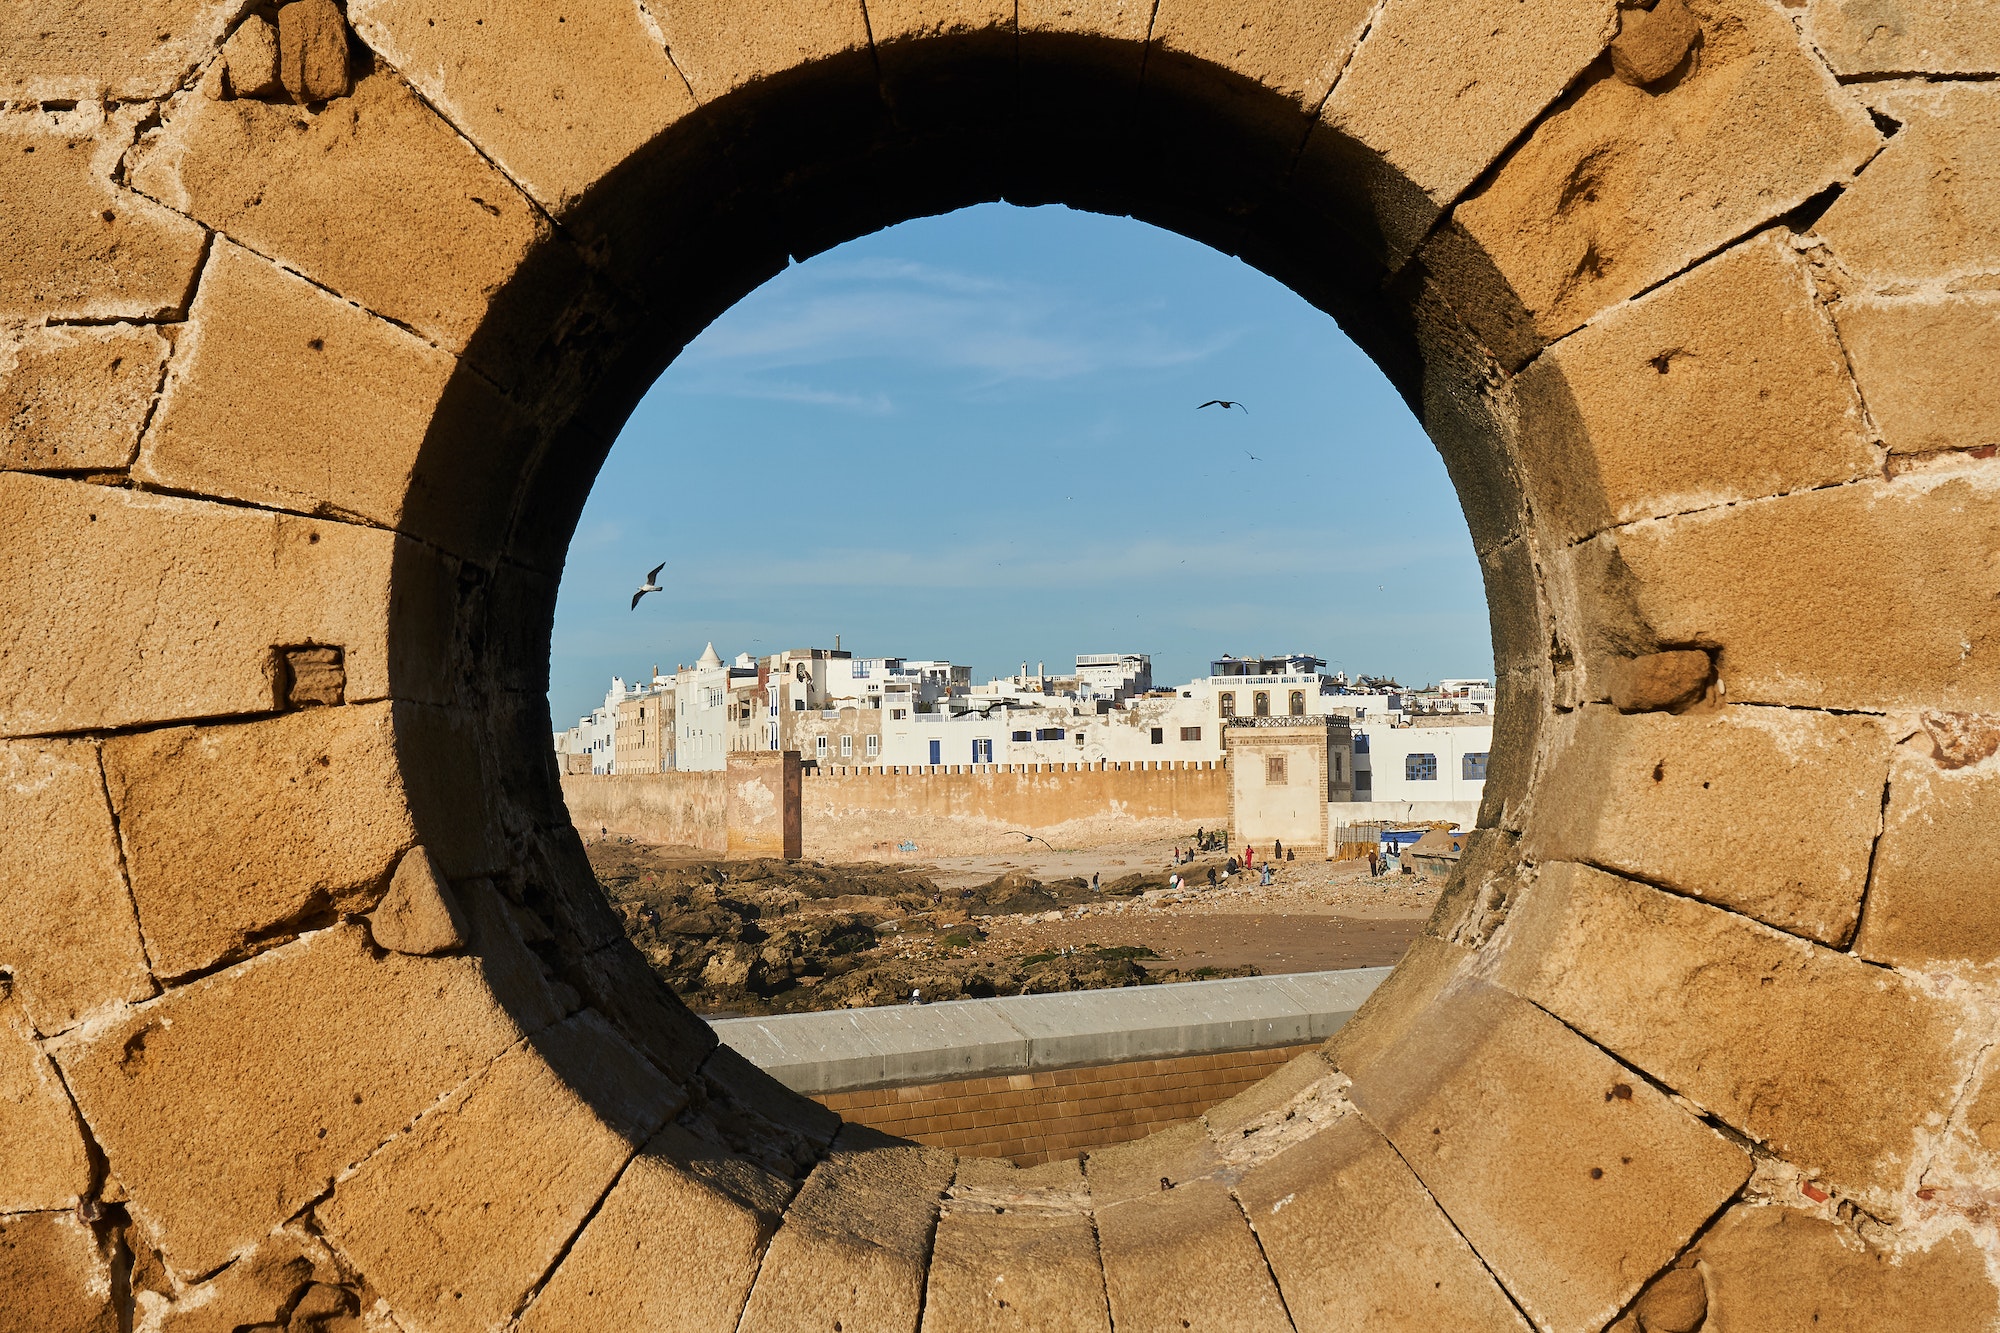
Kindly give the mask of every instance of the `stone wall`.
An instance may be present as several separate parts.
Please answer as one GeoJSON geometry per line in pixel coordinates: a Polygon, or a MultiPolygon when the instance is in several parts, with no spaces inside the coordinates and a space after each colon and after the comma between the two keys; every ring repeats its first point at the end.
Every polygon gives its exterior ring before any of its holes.
{"type": "Polygon", "coordinates": [[[796,753],[751,753],[729,754],[727,770],[628,775],[563,775],[560,788],[571,821],[584,837],[627,835],[658,844],[687,847],[717,856],[797,858],[800,854],[799,762],[796,753]]]}
{"type": "MultiPolygon", "coordinates": [[[[1967,0],[1353,0],[1085,5],[751,0],[566,6],[495,0],[294,0],[277,9],[200,0],[18,0],[0,21],[0,1071],[0,1315],[16,1327],[555,1333],[613,1328],[1302,1328],[1993,1330],[2000,1317],[1992,1201],[2000,1191],[2000,897],[1987,892],[2000,794],[2000,400],[2000,17],[1967,0]],[[609,442],[662,365],[715,316],[793,260],[901,220],[1002,198],[1066,203],[1155,222],[1243,257],[1337,317],[1417,412],[1460,493],[1492,613],[1499,709],[1479,828],[1425,937],[1331,1044],[1174,1130],[1026,1172],[845,1126],[730,1054],[649,975],[596,890],[548,760],[547,651],[566,545],[609,442]]],[[[810,483],[758,477],[778,513],[810,483]]]]}
{"type": "Polygon", "coordinates": [[[845,1119],[970,1157],[1003,1157],[1021,1166],[1030,1166],[1138,1138],[1147,1132],[1199,1116],[1216,1104],[1247,1089],[1293,1058],[1313,1051],[1311,1046],[1191,1055],[1075,1069],[1053,1070],[817,1095],[816,1100],[845,1119]]]}

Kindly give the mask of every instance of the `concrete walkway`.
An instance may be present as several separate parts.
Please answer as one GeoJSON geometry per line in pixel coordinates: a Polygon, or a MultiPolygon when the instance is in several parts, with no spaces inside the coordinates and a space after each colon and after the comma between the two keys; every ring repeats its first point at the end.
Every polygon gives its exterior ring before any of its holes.
{"type": "Polygon", "coordinates": [[[1076,992],[721,1020],[713,1024],[720,1039],[794,1090],[810,1094],[1294,1045],[1325,1039],[1344,1023],[1391,970],[1381,967],[1076,992]]]}

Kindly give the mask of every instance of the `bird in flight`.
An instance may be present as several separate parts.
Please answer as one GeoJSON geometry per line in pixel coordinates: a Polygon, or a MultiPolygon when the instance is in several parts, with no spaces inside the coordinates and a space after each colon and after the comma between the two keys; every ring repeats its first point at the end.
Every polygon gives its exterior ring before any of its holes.
{"type": "Polygon", "coordinates": [[[656,583],[656,579],[663,568],[665,561],[654,567],[647,575],[643,584],[633,595],[630,608],[635,610],[641,598],[649,593],[663,591],[662,587],[656,583]]]}
{"type": "Polygon", "coordinates": [[[1044,838],[1018,830],[1009,830],[1006,832],[1022,836],[1030,842],[1040,841],[1053,852],[1055,849],[1044,838]]]}
{"type": "Polygon", "coordinates": [[[1247,407],[1239,401],[1216,399],[1200,404],[1196,410],[1201,410],[1211,406],[1217,406],[1227,410],[1233,408],[1241,410],[1248,414],[1247,407]]]}
{"type": "Polygon", "coordinates": [[[1246,450],[1246,456],[1250,458],[1253,461],[1262,461],[1260,457],[1246,450]]]}

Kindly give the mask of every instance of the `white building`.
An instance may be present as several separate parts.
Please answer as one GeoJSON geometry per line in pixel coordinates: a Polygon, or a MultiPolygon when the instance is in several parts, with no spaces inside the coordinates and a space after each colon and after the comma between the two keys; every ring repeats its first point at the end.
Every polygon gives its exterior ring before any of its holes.
{"type": "Polygon", "coordinates": [[[1492,740],[1491,723],[1439,726],[1359,723],[1354,732],[1355,802],[1404,805],[1446,802],[1475,805],[1482,799],[1492,740]]]}

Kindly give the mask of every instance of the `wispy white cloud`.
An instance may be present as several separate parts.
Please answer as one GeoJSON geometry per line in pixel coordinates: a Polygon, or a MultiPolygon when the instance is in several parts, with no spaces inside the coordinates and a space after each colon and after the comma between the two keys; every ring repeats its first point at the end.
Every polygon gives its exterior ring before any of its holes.
{"type": "Polygon", "coordinates": [[[1159,369],[1195,363],[1231,345],[1241,336],[1238,330],[1218,329],[1191,339],[1162,325],[1157,301],[1106,307],[1062,290],[1019,280],[1003,280],[902,260],[876,258],[826,264],[792,270],[718,320],[682,355],[681,368],[696,372],[695,383],[733,384],[769,372],[873,359],[894,360],[900,372],[947,370],[970,374],[976,387],[1010,381],[1053,381],[1122,369],[1159,369]]]}

